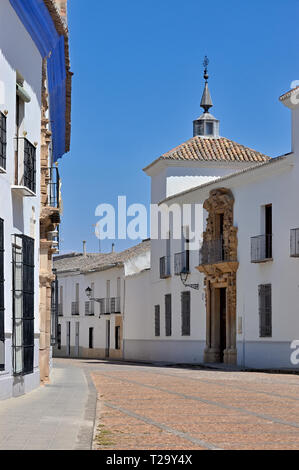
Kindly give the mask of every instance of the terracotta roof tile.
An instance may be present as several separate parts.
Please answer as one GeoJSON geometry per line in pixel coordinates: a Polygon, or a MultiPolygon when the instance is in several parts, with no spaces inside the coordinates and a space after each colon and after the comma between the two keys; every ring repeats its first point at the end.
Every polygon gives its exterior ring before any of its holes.
{"type": "Polygon", "coordinates": [[[232,141],[224,137],[216,138],[205,138],[198,136],[196,136],[191,139],[161,156],[160,159],[188,161],[228,161],[251,162],[265,162],[269,160],[269,157],[261,153],[232,141]]]}

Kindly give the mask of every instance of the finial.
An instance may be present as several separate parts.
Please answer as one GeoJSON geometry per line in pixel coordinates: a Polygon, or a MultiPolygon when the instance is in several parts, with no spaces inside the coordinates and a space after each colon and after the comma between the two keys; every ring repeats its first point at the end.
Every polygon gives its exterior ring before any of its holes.
{"type": "Polygon", "coordinates": [[[204,78],[207,84],[208,78],[209,80],[208,70],[209,60],[207,56],[206,57],[205,55],[203,64],[204,68],[204,78]]]}

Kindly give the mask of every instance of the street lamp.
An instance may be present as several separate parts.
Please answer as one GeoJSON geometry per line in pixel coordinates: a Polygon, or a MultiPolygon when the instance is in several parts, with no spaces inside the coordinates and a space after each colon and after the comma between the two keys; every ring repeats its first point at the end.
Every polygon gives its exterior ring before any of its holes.
{"type": "MultiPolygon", "coordinates": [[[[92,297],[92,293],[93,293],[92,289],[88,286],[85,290],[86,295],[89,300],[92,301],[99,303],[102,303],[102,299],[92,297]]],[[[101,318],[101,314],[100,312],[99,318],[101,318]]]]}
{"type": "Polygon", "coordinates": [[[189,274],[186,269],[180,273],[180,277],[181,281],[184,286],[184,287],[191,288],[195,290],[199,290],[199,284],[187,284],[187,282],[189,274]]]}
{"type": "Polygon", "coordinates": [[[86,295],[91,301],[92,289],[89,287],[87,287],[85,290],[86,295]]]}

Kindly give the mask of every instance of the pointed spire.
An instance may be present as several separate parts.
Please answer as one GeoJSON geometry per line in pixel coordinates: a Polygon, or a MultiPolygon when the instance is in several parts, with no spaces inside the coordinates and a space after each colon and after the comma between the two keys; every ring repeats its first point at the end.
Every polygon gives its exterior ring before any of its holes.
{"type": "Polygon", "coordinates": [[[208,85],[208,78],[209,80],[208,70],[209,60],[207,56],[205,56],[203,64],[204,68],[204,72],[205,86],[200,106],[204,109],[204,113],[208,113],[210,108],[213,107],[213,103],[211,97],[208,85]]]}

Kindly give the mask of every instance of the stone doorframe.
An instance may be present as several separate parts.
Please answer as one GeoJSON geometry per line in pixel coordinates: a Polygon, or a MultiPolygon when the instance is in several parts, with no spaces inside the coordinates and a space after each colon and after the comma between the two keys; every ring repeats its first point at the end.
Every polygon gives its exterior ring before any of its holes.
{"type": "Polygon", "coordinates": [[[212,264],[201,264],[197,269],[205,275],[206,307],[206,345],[204,361],[208,363],[216,363],[220,362],[222,353],[220,350],[220,302],[217,289],[226,288],[226,348],[223,354],[225,364],[237,364],[236,336],[236,273],[239,265],[237,261],[237,228],[233,226],[233,214],[234,198],[230,190],[223,188],[211,191],[210,196],[204,203],[204,207],[208,212],[207,227],[203,237],[203,245],[207,245],[217,239],[217,215],[223,214],[223,254],[221,259],[212,264]]]}

